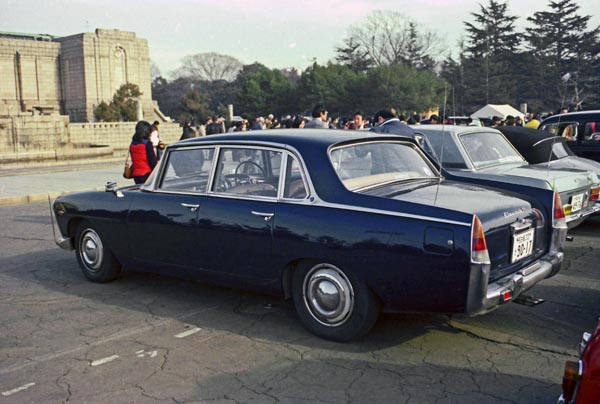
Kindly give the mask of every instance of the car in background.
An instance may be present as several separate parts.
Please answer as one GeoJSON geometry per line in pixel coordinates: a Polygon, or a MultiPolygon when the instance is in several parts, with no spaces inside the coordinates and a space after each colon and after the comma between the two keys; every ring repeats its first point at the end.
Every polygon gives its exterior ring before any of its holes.
{"type": "Polygon", "coordinates": [[[600,322],[599,320],[593,333],[584,332],[579,347],[580,356],[578,361],[566,360],[564,371],[562,386],[562,394],[558,400],[558,404],[595,404],[600,403],[600,322]]]}
{"type": "Polygon", "coordinates": [[[600,110],[595,110],[591,111],[584,111],[561,114],[551,116],[543,120],[538,128],[539,130],[543,130],[565,138],[570,149],[578,156],[598,161],[600,161],[600,110]]]}
{"type": "Polygon", "coordinates": [[[373,325],[380,311],[392,312],[407,311],[482,314],[511,301],[542,280],[556,274],[560,269],[567,229],[560,199],[553,190],[543,190],[534,198],[443,179],[435,165],[413,139],[353,131],[284,129],[267,133],[260,131],[195,138],[171,144],[144,185],[119,188],[112,182],[105,190],[64,195],[55,200],[53,208],[60,234],[58,246],[73,251],[84,276],[95,283],[114,280],[122,267],[179,274],[226,286],[258,291],[291,298],[302,323],[317,336],[340,342],[363,336],[373,325]],[[543,214],[548,210],[555,212],[549,218],[543,214]]]}
{"type": "Polygon", "coordinates": [[[566,170],[530,165],[498,130],[491,128],[486,128],[440,125],[414,125],[413,129],[417,135],[425,136],[434,149],[435,157],[444,169],[444,174],[450,179],[505,189],[534,196],[536,189],[552,189],[558,192],[565,210],[568,226],[572,228],[582,223],[585,218],[600,211],[598,200],[600,189],[600,182],[595,174],[588,171],[566,170]]]}
{"type": "Polygon", "coordinates": [[[502,126],[496,128],[506,137],[519,152],[530,164],[537,165],[541,167],[547,166],[560,169],[575,169],[593,172],[600,178],[600,162],[580,157],[575,154],[570,148],[565,138],[551,134],[549,132],[517,126],[502,126]]]}
{"type": "Polygon", "coordinates": [[[479,118],[472,118],[468,116],[449,116],[447,119],[448,124],[451,125],[474,126],[484,126],[484,125],[479,118]]]}

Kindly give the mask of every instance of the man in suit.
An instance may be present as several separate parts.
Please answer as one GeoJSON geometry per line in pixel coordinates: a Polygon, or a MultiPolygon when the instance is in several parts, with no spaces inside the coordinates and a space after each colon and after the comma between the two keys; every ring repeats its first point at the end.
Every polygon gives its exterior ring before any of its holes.
{"type": "Polygon", "coordinates": [[[375,123],[375,127],[371,128],[370,131],[378,133],[387,133],[405,136],[415,139],[415,134],[412,128],[409,126],[400,122],[400,121],[392,112],[388,110],[382,109],[375,114],[373,118],[373,122],[375,123]]]}
{"type": "Polygon", "coordinates": [[[304,128],[324,129],[328,129],[329,127],[327,120],[327,116],[328,112],[322,104],[318,104],[313,108],[312,115],[312,119],[304,125],[304,128]]]}
{"type": "Polygon", "coordinates": [[[436,161],[436,156],[430,143],[424,136],[417,136],[411,127],[403,123],[389,110],[382,109],[375,114],[372,121],[375,123],[375,127],[371,128],[370,131],[383,134],[392,134],[410,138],[416,140],[419,145],[424,151],[428,155],[436,161]]]}

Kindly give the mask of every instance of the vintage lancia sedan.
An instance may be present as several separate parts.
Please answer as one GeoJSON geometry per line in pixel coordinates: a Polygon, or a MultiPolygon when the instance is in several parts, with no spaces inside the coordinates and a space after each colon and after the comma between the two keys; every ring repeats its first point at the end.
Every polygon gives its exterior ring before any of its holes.
{"type": "Polygon", "coordinates": [[[600,182],[596,174],[589,171],[570,168],[558,168],[546,165],[542,166],[529,164],[501,132],[493,128],[483,128],[445,125],[421,125],[413,127],[418,136],[424,136],[434,150],[434,158],[441,162],[443,173],[449,179],[534,195],[536,189],[552,189],[558,192],[565,211],[566,222],[569,228],[576,227],[591,215],[600,211],[598,200],[600,192],[600,182]]]}
{"type": "Polygon", "coordinates": [[[566,225],[560,200],[551,190],[532,198],[443,179],[435,166],[412,139],[335,130],[279,130],[212,136],[187,140],[171,145],[145,184],[118,188],[111,182],[104,191],[77,193],[59,197],[52,205],[62,237],[56,242],[63,248],[75,251],[80,268],[91,282],[106,282],[115,279],[121,268],[189,274],[202,281],[292,298],[302,323],[313,333],[328,340],[347,341],[362,336],[371,328],[380,312],[421,311],[480,315],[516,298],[527,289],[558,272],[563,258],[566,225]]]}

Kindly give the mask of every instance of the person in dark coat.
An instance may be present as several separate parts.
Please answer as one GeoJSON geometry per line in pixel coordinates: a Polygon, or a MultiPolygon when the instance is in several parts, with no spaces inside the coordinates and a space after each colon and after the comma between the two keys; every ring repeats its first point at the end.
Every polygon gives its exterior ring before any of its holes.
{"type": "Polygon", "coordinates": [[[196,133],[192,127],[191,126],[191,121],[187,120],[184,123],[183,130],[182,134],[179,140],[183,140],[191,138],[196,137],[196,133]]]}
{"type": "Polygon", "coordinates": [[[224,133],[224,129],[222,123],[219,122],[219,117],[215,115],[212,119],[212,122],[206,125],[206,136],[210,135],[224,133]]]}
{"type": "Polygon", "coordinates": [[[426,138],[421,136],[417,137],[415,133],[411,127],[403,123],[389,110],[382,109],[374,115],[373,120],[376,126],[370,129],[371,132],[386,134],[392,134],[407,137],[416,140],[423,150],[432,158],[436,160],[435,154],[431,145],[426,138]]]}
{"type": "Polygon", "coordinates": [[[415,137],[415,133],[411,127],[401,122],[392,112],[388,110],[383,109],[374,114],[373,121],[376,126],[370,129],[370,131],[378,133],[386,133],[400,135],[412,138],[413,140],[415,137]]]}

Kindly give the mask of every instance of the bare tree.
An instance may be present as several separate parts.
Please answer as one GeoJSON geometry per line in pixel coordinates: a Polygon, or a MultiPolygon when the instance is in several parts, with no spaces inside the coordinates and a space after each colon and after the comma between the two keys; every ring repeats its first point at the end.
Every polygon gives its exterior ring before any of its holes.
{"type": "Polygon", "coordinates": [[[181,61],[182,65],[175,73],[175,77],[184,77],[204,81],[211,81],[224,80],[229,82],[234,81],[243,66],[240,61],[233,57],[212,52],[206,53],[185,56],[181,61]]]}
{"type": "Polygon", "coordinates": [[[161,76],[161,73],[159,68],[155,61],[151,60],[150,63],[150,71],[151,79],[153,80],[161,76]]]}
{"type": "Polygon", "coordinates": [[[349,28],[345,44],[359,45],[355,52],[365,52],[368,57],[377,66],[401,64],[419,68],[430,68],[431,62],[439,52],[441,40],[435,33],[426,31],[415,22],[398,12],[382,11],[374,11],[362,20],[349,28]]]}

